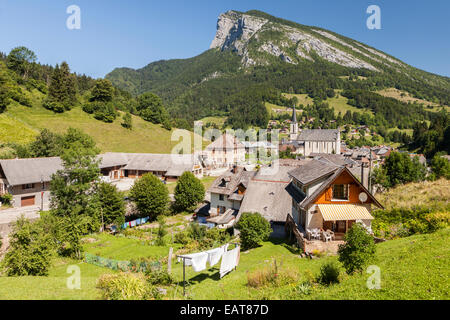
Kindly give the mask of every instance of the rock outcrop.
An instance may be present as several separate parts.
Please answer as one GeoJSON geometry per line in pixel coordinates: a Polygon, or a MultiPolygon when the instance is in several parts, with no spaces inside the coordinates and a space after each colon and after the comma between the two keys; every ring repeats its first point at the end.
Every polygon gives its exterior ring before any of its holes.
{"type": "Polygon", "coordinates": [[[209,48],[216,48],[220,50],[231,50],[242,56],[241,64],[245,67],[258,64],[265,65],[270,62],[264,58],[264,54],[274,56],[287,63],[296,64],[302,60],[314,61],[313,57],[317,56],[333,63],[352,68],[363,68],[375,71],[381,71],[373,64],[383,64],[391,66],[402,66],[401,62],[371,48],[352,40],[338,37],[321,29],[299,25],[297,28],[291,24],[287,25],[277,20],[271,20],[249,13],[243,13],[235,11],[229,11],[220,15],[218,19],[216,35],[209,48]]]}

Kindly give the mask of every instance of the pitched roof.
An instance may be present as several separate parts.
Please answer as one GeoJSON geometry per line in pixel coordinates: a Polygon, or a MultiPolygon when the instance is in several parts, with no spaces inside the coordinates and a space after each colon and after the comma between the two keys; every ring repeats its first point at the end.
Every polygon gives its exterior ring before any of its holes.
{"type": "Polygon", "coordinates": [[[161,171],[166,172],[165,175],[170,176],[179,176],[185,171],[191,171],[194,163],[193,155],[189,154],[184,155],[172,154],[148,154],[143,153],[139,154],[127,154],[129,161],[123,169],[130,170],[155,171],[161,171]]]}
{"type": "Polygon", "coordinates": [[[50,158],[41,158],[19,159],[0,160],[0,165],[9,184],[13,186],[32,183],[38,183],[42,181],[47,182],[51,180],[51,176],[59,170],[63,169],[62,162],[59,157],[52,157],[50,158]]]}
{"type": "Polygon", "coordinates": [[[208,190],[208,192],[221,194],[230,195],[235,192],[239,184],[243,184],[246,188],[250,179],[256,172],[251,171],[247,171],[242,167],[236,167],[235,172],[232,171],[235,169],[230,169],[216,179],[212,184],[208,190]],[[225,186],[221,186],[223,180],[226,182],[225,186]]]}
{"type": "Polygon", "coordinates": [[[299,141],[336,141],[338,138],[339,134],[339,130],[337,129],[313,129],[309,130],[303,130],[299,135],[297,139],[299,141]]]}
{"type": "Polygon", "coordinates": [[[337,170],[339,166],[330,162],[325,160],[320,160],[314,159],[308,162],[301,166],[289,172],[289,175],[298,180],[301,184],[306,185],[311,183],[337,170]]]}
{"type": "Polygon", "coordinates": [[[105,168],[118,166],[122,166],[127,164],[129,160],[131,154],[127,153],[109,152],[97,156],[100,161],[99,167],[101,168],[105,168]]]}
{"type": "Polygon", "coordinates": [[[245,149],[244,145],[240,142],[238,138],[234,136],[227,133],[226,133],[219,137],[213,142],[206,147],[207,150],[218,149],[227,149],[225,150],[234,149],[245,149]]]}
{"type": "Polygon", "coordinates": [[[358,179],[352,173],[347,167],[340,167],[335,171],[324,181],[322,183],[309,197],[305,197],[299,193],[296,189],[292,187],[292,192],[297,196],[292,196],[297,203],[299,203],[300,207],[305,209],[317,199],[319,195],[329,187],[330,187],[333,182],[338,177],[345,171],[350,174],[350,175],[354,180],[368,195],[372,200],[377,207],[382,208],[383,207],[374,196],[370,193],[368,189],[364,187],[358,179]]]}

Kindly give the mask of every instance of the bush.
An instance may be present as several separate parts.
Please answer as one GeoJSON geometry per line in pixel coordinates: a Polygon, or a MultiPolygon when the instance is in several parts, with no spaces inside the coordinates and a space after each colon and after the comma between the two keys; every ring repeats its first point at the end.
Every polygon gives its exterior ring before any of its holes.
{"type": "Polygon", "coordinates": [[[191,238],[190,237],[188,232],[186,231],[181,231],[177,233],[176,233],[174,237],[174,242],[177,243],[184,245],[188,244],[191,238]]]}
{"type": "Polygon", "coordinates": [[[345,236],[345,244],[339,246],[338,252],[339,256],[339,260],[344,266],[348,274],[352,274],[356,271],[362,271],[364,267],[368,264],[368,262],[374,258],[376,249],[373,237],[367,233],[363,226],[355,222],[345,236]]]}
{"type": "Polygon", "coordinates": [[[204,200],[205,194],[205,189],[202,183],[199,179],[195,177],[193,173],[187,171],[182,174],[177,183],[174,194],[175,202],[175,208],[180,211],[188,210],[194,207],[199,203],[204,200]]]}
{"type": "Polygon", "coordinates": [[[130,191],[130,197],[135,203],[140,216],[143,217],[149,216],[152,220],[158,215],[167,213],[169,201],[169,193],[167,188],[160,179],[158,179],[154,174],[149,173],[144,175],[136,181],[130,191]]]}
{"type": "Polygon", "coordinates": [[[420,234],[433,232],[439,229],[444,228],[450,225],[450,215],[442,207],[443,212],[427,207],[415,208],[411,209],[405,208],[396,208],[389,210],[378,210],[373,212],[375,219],[371,225],[375,235],[383,238],[392,239],[400,237],[404,237],[416,234],[420,234]]]}
{"type": "Polygon", "coordinates": [[[317,282],[321,284],[328,285],[334,283],[338,283],[339,281],[339,277],[340,271],[338,266],[333,262],[328,262],[324,264],[320,267],[320,272],[317,278],[317,282]]]}
{"type": "Polygon", "coordinates": [[[12,202],[13,197],[10,193],[6,193],[2,195],[0,195],[0,202],[3,204],[10,205],[12,202]]]}
{"type": "Polygon", "coordinates": [[[269,285],[274,286],[282,286],[286,285],[291,284],[297,281],[297,274],[295,271],[288,269],[281,269],[275,260],[270,266],[262,269],[247,273],[247,286],[255,288],[258,288],[269,285]]]}
{"type": "Polygon", "coordinates": [[[102,292],[102,298],[108,300],[147,300],[160,297],[157,290],[150,285],[142,274],[120,273],[118,274],[106,274],[101,276],[97,282],[97,286],[102,292]]]}
{"type": "Polygon", "coordinates": [[[2,268],[8,276],[44,276],[48,275],[48,271],[51,264],[51,260],[54,252],[50,234],[44,230],[43,226],[40,221],[32,222],[21,217],[16,223],[10,236],[10,248],[6,254],[2,264],[2,268]]]}
{"type": "Polygon", "coordinates": [[[236,227],[240,232],[240,237],[243,250],[254,248],[260,246],[262,242],[268,239],[271,232],[271,227],[269,222],[258,213],[254,213],[244,212],[241,216],[237,224],[236,223],[236,227]]]}
{"type": "Polygon", "coordinates": [[[157,231],[157,236],[156,245],[160,246],[164,246],[165,244],[164,237],[167,233],[165,220],[163,216],[158,216],[157,220],[159,225],[157,231]]]}
{"type": "Polygon", "coordinates": [[[169,274],[167,270],[161,268],[161,269],[150,270],[146,272],[146,278],[148,282],[152,285],[169,285],[174,283],[175,281],[171,274],[169,274]]]}

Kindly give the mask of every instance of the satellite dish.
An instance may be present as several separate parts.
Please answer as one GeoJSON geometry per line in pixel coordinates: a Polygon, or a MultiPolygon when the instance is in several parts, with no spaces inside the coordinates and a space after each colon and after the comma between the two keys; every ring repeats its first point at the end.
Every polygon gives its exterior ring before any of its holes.
{"type": "Polygon", "coordinates": [[[359,195],[359,200],[363,203],[367,201],[368,197],[366,193],[365,192],[361,192],[359,195]]]}

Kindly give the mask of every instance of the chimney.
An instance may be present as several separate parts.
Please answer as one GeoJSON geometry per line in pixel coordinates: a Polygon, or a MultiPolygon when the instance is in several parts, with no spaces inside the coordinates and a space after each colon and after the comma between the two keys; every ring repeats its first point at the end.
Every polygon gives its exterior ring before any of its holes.
{"type": "Polygon", "coordinates": [[[366,183],[365,185],[364,174],[364,163],[361,163],[361,184],[365,187],[367,187],[366,183]]]}

